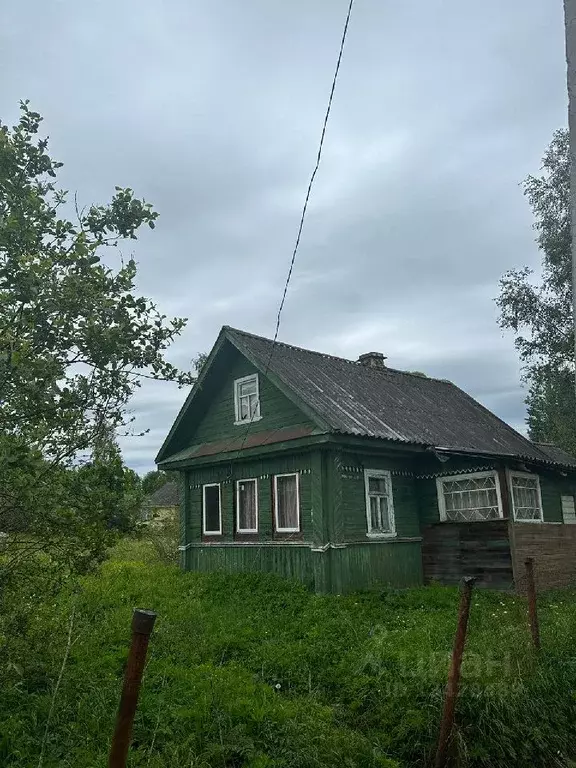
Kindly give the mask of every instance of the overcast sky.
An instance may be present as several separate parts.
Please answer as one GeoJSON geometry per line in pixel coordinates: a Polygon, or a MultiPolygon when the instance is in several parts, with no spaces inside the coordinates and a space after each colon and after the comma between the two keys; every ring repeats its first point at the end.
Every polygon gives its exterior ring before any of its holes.
{"type": "MultiPolygon", "coordinates": [[[[562,0],[356,0],[320,168],[282,321],[280,340],[353,359],[366,350],[383,351],[390,365],[451,379],[512,425],[523,430],[524,404],[513,340],[499,331],[495,303],[500,275],[509,268],[538,263],[530,210],[518,183],[537,170],[553,131],[567,123],[562,0]]],[[[64,162],[62,186],[78,192],[81,203],[107,202],[116,185],[130,186],[161,213],[157,226],[133,246],[139,265],[138,290],[155,299],[165,313],[189,317],[188,327],[168,355],[173,363],[186,367],[197,352],[210,350],[223,323],[271,337],[306,188],[313,166],[348,0],[67,0],[19,0],[0,7],[0,117],[7,122],[16,120],[19,99],[26,98],[43,114],[53,156],[64,162]]],[[[140,472],[148,469],[186,393],[167,383],[144,386],[133,403],[137,429],[150,429],[148,436],[122,441],[127,463],[140,472]]]]}

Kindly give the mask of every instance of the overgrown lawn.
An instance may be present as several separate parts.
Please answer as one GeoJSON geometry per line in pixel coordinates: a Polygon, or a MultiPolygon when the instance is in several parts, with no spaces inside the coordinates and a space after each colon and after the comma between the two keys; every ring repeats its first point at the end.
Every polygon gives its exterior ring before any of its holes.
{"type": "MultiPolygon", "coordinates": [[[[184,574],[158,561],[148,541],[123,540],[97,574],[74,583],[54,600],[38,602],[39,581],[32,578],[20,596],[21,604],[0,642],[0,665],[3,649],[8,660],[2,672],[3,691],[0,697],[0,765],[24,767],[38,766],[44,740],[42,768],[104,766],[118,704],[133,607],[153,608],[158,613],[136,721],[130,766],[217,768],[301,768],[327,766],[423,766],[429,764],[434,749],[458,605],[458,590],[439,587],[338,596],[313,596],[300,585],[269,575],[184,574]],[[71,647],[56,697],[54,693],[66,649],[72,614],[71,647]]],[[[543,595],[540,606],[543,652],[537,660],[531,649],[524,601],[518,597],[477,590],[474,594],[462,692],[457,711],[458,728],[453,747],[457,766],[567,766],[576,751],[576,592],[543,595]]]]}

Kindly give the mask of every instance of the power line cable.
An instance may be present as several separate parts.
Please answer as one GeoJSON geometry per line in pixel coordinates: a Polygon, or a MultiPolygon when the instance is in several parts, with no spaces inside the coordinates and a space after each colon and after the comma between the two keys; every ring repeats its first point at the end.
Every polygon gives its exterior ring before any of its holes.
{"type": "Polygon", "coordinates": [[[301,215],[297,236],[283,293],[277,316],[276,325],[272,348],[272,352],[278,337],[282,313],[300,242],[312,188],[320,164],[326,132],[342,58],[345,43],[352,9],[355,0],[350,0],[340,45],[339,52],[334,74],[329,98],[322,129],[315,166],[310,179],[301,215]]]}
{"type": "MultiPolygon", "coordinates": [[[[341,39],[338,56],[334,73],[328,102],[321,133],[315,165],[310,178],[302,210],[296,239],[277,315],[274,336],[264,374],[266,376],[269,369],[277,342],[280,326],[281,318],[299,247],[312,189],[320,164],[329,119],[347,35],[354,0],[350,0],[341,39]]],[[[249,424],[237,453],[236,460],[244,447],[254,420],[254,414],[251,412],[249,424]]],[[[259,407],[259,392],[257,404],[259,407]]]]}

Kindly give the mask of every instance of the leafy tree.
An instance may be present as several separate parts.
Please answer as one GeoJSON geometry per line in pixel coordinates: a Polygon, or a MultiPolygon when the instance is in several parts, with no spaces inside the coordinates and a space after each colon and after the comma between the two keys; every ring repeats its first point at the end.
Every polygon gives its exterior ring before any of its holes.
{"type": "Polygon", "coordinates": [[[576,408],[571,276],[570,155],[568,130],[558,130],[544,156],[541,176],[528,176],[524,184],[524,190],[534,213],[538,244],[542,255],[541,278],[535,282],[532,270],[527,267],[507,272],[500,281],[500,295],[497,301],[500,311],[500,326],[515,332],[515,346],[519,353],[528,390],[527,400],[529,432],[531,439],[554,443],[576,455],[576,408]]]}
{"type": "Polygon", "coordinates": [[[161,470],[151,470],[142,479],[142,490],[145,495],[150,495],[163,486],[164,486],[168,479],[167,473],[161,470]]]}
{"type": "Polygon", "coordinates": [[[199,374],[201,370],[205,364],[208,358],[209,354],[204,352],[200,352],[195,358],[193,358],[192,362],[196,374],[199,374]]]}
{"type": "Polygon", "coordinates": [[[40,548],[54,560],[70,567],[99,555],[111,514],[118,513],[119,490],[137,482],[128,476],[111,442],[119,429],[131,429],[125,406],[144,376],[189,384],[194,378],[165,361],[164,352],[186,324],[183,318],[167,319],[150,300],[135,293],[136,262],[131,257],[114,268],[102,260],[105,253],[113,255],[124,241],[134,240],[143,224],[153,229],[158,215],[148,203],[135,197],[131,189],[117,188],[110,204],[78,208],[56,184],[60,164],[49,157],[47,140],[37,138],[42,117],[23,102],[17,126],[0,125],[0,529],[10,534],[19,529],[33,535],[33,549],[40,548]],[[91,454],[91,463],[82,469],[78,462],[91,454]]]}

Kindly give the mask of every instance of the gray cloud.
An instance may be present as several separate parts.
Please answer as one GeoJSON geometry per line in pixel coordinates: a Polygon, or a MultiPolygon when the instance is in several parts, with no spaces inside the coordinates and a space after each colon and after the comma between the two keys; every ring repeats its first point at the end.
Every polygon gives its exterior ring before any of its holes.
{"type": "MultiPolygon", "coordinates": [[[[529,210],[518,183],[536,168],[553,131],[566,122],[562,7],[542,0],[491,0],[474,6],[454,0],[410,1],[357,0],[319,173],[279,335],[285,341],[355,358],[370,347],[383,350],[393,367],[422,370],[455,381],[516,427],[522,427],[524,412],[518,365],[511,338],[502,338],[493,301],[501,274],[510,267],[538,263],[529,210]]],[[[152,202],[161,214],[158,227],[133,246],[140,266],[138,286],[168,313],[190,317],[188,328],[169,353],[173,361],[186,367],[197,352],[209,349],[223,323],[271,335],[308,178],[312,168],[346,6],[345,0],[213,2],[111,0],[82,4],[69,0],[26,0],[0,8],[0,51],[2,119],[16,118],[18,99],[28,97],[45,118],[54,155],[66,163],[61,181],[86,203],[108,200],[115,184],[128,185],[152,202]]],[[[148,468],[186,393],[174,386],[146,382],[133,401],[137,429],[150,429],[146,437],[123,440],[126,458],[138,471],[148,468]]]]}

